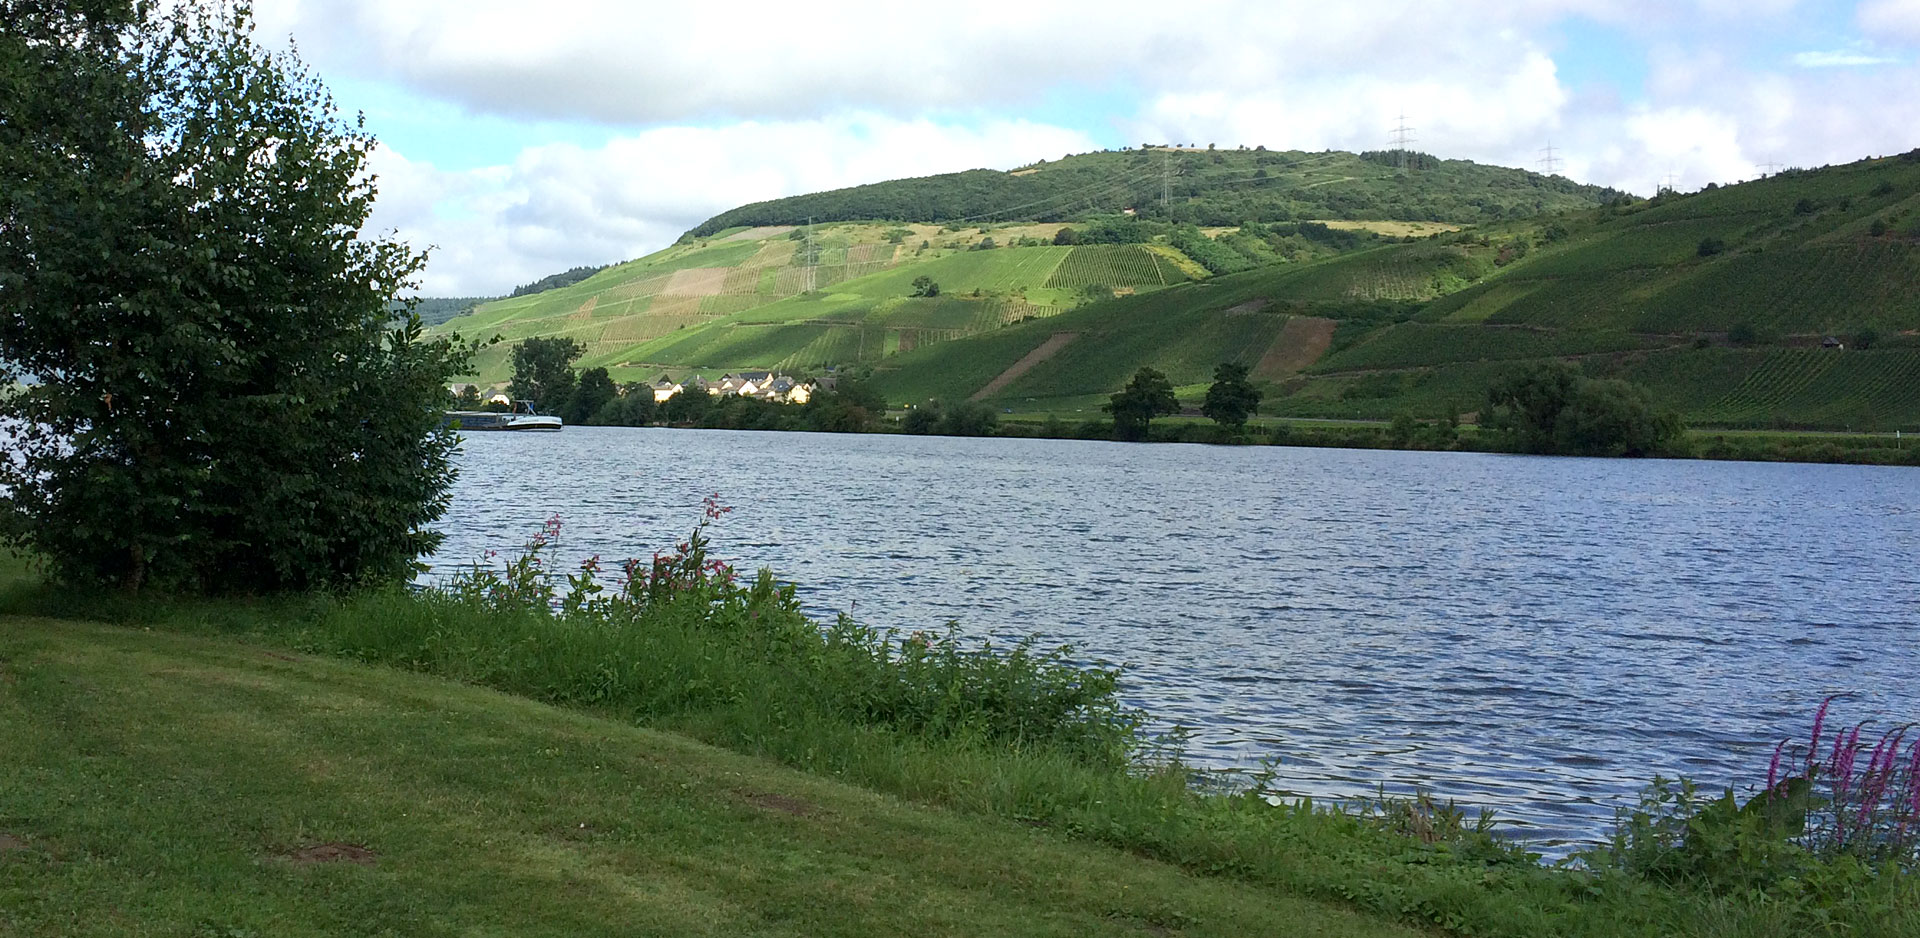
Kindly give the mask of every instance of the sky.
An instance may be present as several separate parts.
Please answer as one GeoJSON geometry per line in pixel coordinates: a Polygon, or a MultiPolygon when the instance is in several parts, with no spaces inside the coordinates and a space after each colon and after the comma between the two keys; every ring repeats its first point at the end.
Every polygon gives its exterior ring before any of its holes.
{"type": "Polygon", "coordinates": [[[361,112],[381,145],[372,162],[380,187],[371,229],[432,250],[419,292],[434,296],[496,295],[560,269],[628,260],[662,248],[709,216],[747,202],[889,179],[977,168],[1004,169],[1087,150],[1169,142],[1293,150],[1386,149],[1403,122],[1419,151],[1538,170],[1551,144],[1560,175],[1647,195],[1669,180],[1682,191],[1754,178],[1773,165],[1811,167],[1920,148],[1920,0],[1315,0],[1191,0],[934,4],[845,0],[829,4],[480,0],[256,0],[257,39],[273,49],[293,42],[346,112],[361,112]]]}

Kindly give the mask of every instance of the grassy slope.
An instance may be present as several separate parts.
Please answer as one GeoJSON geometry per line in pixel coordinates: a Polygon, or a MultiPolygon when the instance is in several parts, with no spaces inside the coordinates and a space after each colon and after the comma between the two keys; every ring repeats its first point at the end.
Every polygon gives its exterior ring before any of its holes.
{"type": "MultiPolygon", "coordinates": [[[[1008,322],[1050,315],[1078,299],[1077,283],[1049,287],[1053,274],[1077,249],[1048,246],[967,250],[983,237],[1048,236],[1059,227],[946,230],[918,224],[899,248],[887,241],[892,225],[856,224],[820,227],[815,234],[822,247],[813,293],[803,293],[803,270],[795,264],[795,244],[782,233],[756,240],[732,240],[730,231],[608,269],[579,284],[538,294],[490,303],[435,330],[505,340],[481,354],[479,380],[498,383],[509,376],[508,347],[530,336],[569,336],[587,346],[580,367],[606,366],[619,381],[650,380],[662,371],[677,374],[747,368],[813,369],[876,360],[900,350],[996,329],[1008,322]],[[674,270],[725,268],[721,295],[695,295],[671,279],[674,270]],[[913,281],[922,275],[936,280],[944,294],[938,301],[912,299],[913,281]]],[[[1134,281],[1116,276],[1110,285],[1149,291],[1186,278],[1163,261],[1164,273],[1141,253],[1134,281]]]]}
{"type": "Polygon", "coordinates": [[[12,935],[632,934],[819,935],[976,934],[1415,935],[1340,909],[1226,881],[1194,878],[1169,867],[1017,825],[934,811],[685,740],[446,681],[275,652],[257,646],[69,622],[0,620],[0,933],[12,935]],[[295,862],[289,855],[330,842],[370,848],[373,864],[295,862]]]}
{"type": "MultiPolygon", "coordinates": [[[[1016,174],[983,171],[886,183],[746,207],[739,224],[723,216],[695,230],[700,236],[650,256],[610,268],[582,283],[536,295],[493,302],[436,329],[513,341],[536,335],[566,335],[588,345],[582,367],[608,366],[618,381],[652,379],[658,372],[856,364],[1075,304],[1079,287],[1092,283],[1147,291],[1203,273],[1192,261],[1162,244],[1160,264],[1098,262],[1096,255],[1135,248],[1089,248],[1072,264],[1065,249],[964,252],[989,235],[1003,246],[1019,238],[1051,239],[1063,219],[1135,206],[1154,215],[1164,170],[1173,173],[1179,220],[1218,225],[1248,220],[1405,218],[1467,222],[1593,205],[1601,191],[1516,170],[1451,160],[1412,174],[1352,154],[1225,150],[1217,152],[1088,153],[1029,168],[1016,174]],[[887,314],[922,272],[934,277],[948,293],[1013,293],[1014,311],[980,311],[973,324],[928,326],[887,322],[887,314]],[[785,228],[755,231],[745,216],[787,213],[804,222],[809,199],[859,208],[852,213],[824,207],[812,214],[837,221],[818,227],[817,295],[803,296],[785,228]],[[693,266],[763,271],[728,279],[725,297],[675,296],[663,275],[693,266]],[[895,257],[886,236],[902,225],[863,219],[914,217],[895,257]]],[[[492,384],[508,378],[506,343],[481,354],[479,379],[492,384]]]]}
{"type": "Polygon", "coordinates": [[[1506,225],[1297,266],[1263,270],[1095,307],[996,336],[974,338],[883,363],[882,386],[897,401],[969,395],[1056,330],[1085,333],[1068,351],[1007,388],[996,400],[1020,410],[1093,407],[1141,365],[1159,368],[1194,397],[1216,361],[1243,361],[1269,333],[1260,317],[1230,315],[1252,296],[1268,300],[1268,309],[1342,319],[1333,349],[1304,375],[1269,388],[1269,412],[1311,417],[1374,418],[1476,409],[1488,383],[1507,372],[1546,359],[1579,359],[1590,373],[1634,379],[1694,422],[1713,425],[1877,429],[1920,426],[1920,291],[1920,162],[1889,159],[1802,173],[1632,207],[1506,225]],[[1848,340],[1869,327],[1882,335],[1878,348],[1835,353],[1808,347],[1830,333],[1848,340]],[[1504,267],[1491,262],[1504,245],[1518,238],[1533,249],[1504,267]],[[1745,326],[1760,334],[1756,348],[1728,348],[1727,334],[1745,326]],[[1396,315],[1354,305],[1376,300],[1426,304],[1396,315]],[[1699,245],[1710,238],[1724,242],[1724,251],[1703,257],[1699,245]],[[1549,223],[1565,231],[1557,240],[1544,236],[1549,223]]]}

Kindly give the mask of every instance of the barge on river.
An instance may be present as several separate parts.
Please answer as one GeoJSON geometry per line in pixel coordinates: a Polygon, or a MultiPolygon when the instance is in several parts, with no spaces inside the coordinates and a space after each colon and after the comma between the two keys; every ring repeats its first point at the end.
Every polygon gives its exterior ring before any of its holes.
{"type": "Polygon", "coordinates": [[[450,424],[457,430],[470,430],[557,431],[563,428],[563,419],[557,416],[538,414],[529,401],[516,401],[508,412],[454,410],[445,412],[450,424]]]}

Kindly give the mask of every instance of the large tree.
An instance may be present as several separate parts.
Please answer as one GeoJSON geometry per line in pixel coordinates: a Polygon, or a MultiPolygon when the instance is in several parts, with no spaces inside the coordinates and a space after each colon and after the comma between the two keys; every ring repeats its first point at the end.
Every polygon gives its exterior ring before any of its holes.
{"type": "Polygon", "coordinates": [[[1674,453],[1684,446],[1684,429],[1677,415],[1656,405],[1644,388],[1619,380],[1586,378],[1575,366],[1557,362],[1544,364],[1507,376],[1490,387],[1481,425],[1502,437],[1510,448],[1529,453],[1592,456],[1642,456],[1674,453]]]}
{"type": "Polygon", "coordinates": [[[194,590],[261,592],[403,579],[439,539],[427,526],[443,512],[453,473],[443,415],[447,380],[463,368],[472,348],[457,342],[423,341],[416,317],[392,327],[392,303],[425,261],[402,243],[360,237],[376,191],[365,164],[374,142],[358,122],[341,119],[319,81],[295,58],[257,47],[246,10],[182,2],[167,9],[115,0],[0,0],[0,314],[0,377],[29,384],[0,401],[14,443],[0,474],[10,542],[45,557],[61,580],[194,590]]]}
{"type": "Polygon", "coordinates": [[[565,407],[571,400],[578,380],[571,364],[585,352],[584,346],[570,337],[535,337],[524,340],[513,347],[511,357],[514,373],[507,390],[511,398],[533,402],[534,407],[552,410],[565,407]]]}
{"type": "Polygon", "coordinates": [[[1217,367],[1202,407],[1202,414],[1222,426],[1237,433],[1243,428],[1248,418],[1256,412],[1263,395],[1249,380],[1250,370],[1245,364],[1223,363],[1217,367]]]}
{"type": "Polygon", "coordinates": [[[1124,389],[1110,396],[1109,402],[1102,408],[1112,415],[1116,436],[1123,441],[1139,441],[1146,437],[1153,416],[1176,414],[1180,410],[1171,384],[1165,375],[1150,367],[1141,367],[1124,389]]]}

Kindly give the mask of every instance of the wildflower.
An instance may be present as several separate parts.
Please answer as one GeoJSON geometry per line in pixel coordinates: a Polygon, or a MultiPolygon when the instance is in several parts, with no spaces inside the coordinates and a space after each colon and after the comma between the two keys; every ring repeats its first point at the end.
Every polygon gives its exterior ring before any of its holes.
{"type": "Polygon", "coordinates": [[[1830,706],[1833,701],[1844,695],[1837,694],[1828,696],[1817,710],[1812,729],[1812,735],[1808,755],[1807,768],[1809,775],[1815,765],[1814,761],[1817,757],[1822,728],[1830,706]]]}

